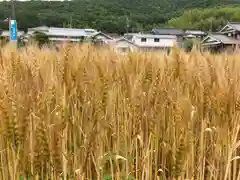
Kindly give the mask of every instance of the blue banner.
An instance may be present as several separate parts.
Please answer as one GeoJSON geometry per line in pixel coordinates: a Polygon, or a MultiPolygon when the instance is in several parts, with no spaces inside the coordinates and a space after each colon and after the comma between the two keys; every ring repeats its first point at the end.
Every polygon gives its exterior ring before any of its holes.
{"type": "Polygon", "coordinates": [[[16,20],[10,20],[10,40],[13,41],[17,41],[17,25],[16,20]]]}

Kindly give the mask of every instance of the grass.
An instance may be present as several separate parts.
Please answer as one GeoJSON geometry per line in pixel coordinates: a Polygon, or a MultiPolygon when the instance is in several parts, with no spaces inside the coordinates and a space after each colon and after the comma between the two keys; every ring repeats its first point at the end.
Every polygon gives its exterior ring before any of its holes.
{"type": "Polygon", "coordinates": [[[120,56],[111,51],[87,46],[75,46],[65,45],[58,53],[46,48],[41,50],[34,46],[30,46],[17,51],[10,46],[0,49],[0,179],[5,180],[28,179],[34,180],[41,179],[60,180],[58,179],[97,180],[123,179],[150,180],[240,180],[240,87],[240,59],[238,54],[226,55],[211,55],[207,53],[203,54],[195,50],[188,54],[178,49],[174,49],[170,55],[164,54],[149,54],[133,53],[126,56],[120,56]]]}

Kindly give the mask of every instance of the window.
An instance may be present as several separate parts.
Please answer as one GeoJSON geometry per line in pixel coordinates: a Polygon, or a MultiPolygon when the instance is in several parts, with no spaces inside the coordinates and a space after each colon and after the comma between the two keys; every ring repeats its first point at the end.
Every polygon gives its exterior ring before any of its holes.
{"type": "Polygon", "coordinates": [[[154,38],[154,42],[159,42],[161,40],[158,38],[154,38]]]}
{"type": "Polygon", "coordinates": [[[141,38],[141,42],[146,42],[148,40],[145,38],[141,38]]]}

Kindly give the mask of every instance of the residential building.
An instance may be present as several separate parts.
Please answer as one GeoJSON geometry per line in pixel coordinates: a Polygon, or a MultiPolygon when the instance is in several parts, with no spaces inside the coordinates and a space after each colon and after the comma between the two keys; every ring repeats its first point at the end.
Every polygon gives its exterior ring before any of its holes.
{"type": "Polygon", "coordinates": [[[111,48],[113,48],[114,51],[120,54],[124,55],[130,52],[134,52],[138,51],[138,46],[131,41],[123,37],[121,38],[120,38],[116,40],[109,41],[109,44],[111,48]]]}
{"type": "Polygon", "coordinates": [[[114,40],[112,37],[104,33],[100,32],[97,33],[92,36],[93,41],[95,45],[99,45],[108,44],[110,40],[111,41],[114,40]]]}
{"type": "Polygon", "coordinates": [[[151,34],[132,33],[128,34],[125,34],[124,37],[136,45],[138,48],[139,49],[147,51],[159,50],[168,49],[172,48],[174,45],[178,46],[178,40],[176,35],[157,35],[151,34]]]}
{"type": "Polygon", "coordinates": [[[55,42],[69,41],[74,42],[79,42],[85,40],[83,39],[91,38],[98,33],[99,33],[97,30],[93,29],[84,29],[66,28],[50,27],[44,26],[39,26],[41,27],[30,28],[28,29],[27,38],[28,38],[37,32],[42,33],[48,36],[49,40],[55,42]]]}
{"type": "Polygon", "coordinates": [[[120,53],[125,54],[129,52],[144,51],[144,52],[149,51],[147,52],[160,51],[168,51],[175,45],[177,45],[177,37],[173,35],[156,35],[150,34],[132,33],[127,33],[121,38],[116,40],[112,40],[108,43],[114,48],[116,52],[120,53]]]}
{"type": "Polygon", "coordinates": [[[151,33],[155,35],[165,35],[176,36],[177,40],[177,45],[178,47],[182,47],[183,45],[183,39],[185,38],[183,38],[185,34],[184,30],[180,29],[172,28],[156,28],[152,29],[151,33]]]}
{"type": "Polygon", "coordinates": [[[227,36],[232,37],[236,39],[240,40],[240,22],[229,22],[218,32],[221,33],[227,36]]]}
{"type": "Polygon", "coordinates": [[[207,49],[213,52],[221,52],[226,50],[231,52],[240,47],[240,22],[228,22],[221,30],[216,33],[211,33],[202,40],[201,44],[203,49],[207,49]]]}
{"type": "Polygon", "coordinates": [[[230,49],[234,50],[235,48],[240,47],[240,40],[234,38],[230,36],[230,37],[225,35],[221,33],[212,33],[205,37],[201,43],[203,48],[203,49],[207,49],[213,52],[221,52],[225,50],[230,50],[230,49]]]}
{"type": "Polygon", "coordinates": [[[39,27],[28,28],[27,33],[29,34],[33,34],[35,32],[48,32],[49,31],[49,27],[45,26],[37,26],[39,27]]]}
{"type": "Polygon", "coordinates": [[[204,32],[199,30],[185,30],[184,38],[187,39],[202,39],[208,34],[204,32]]]}

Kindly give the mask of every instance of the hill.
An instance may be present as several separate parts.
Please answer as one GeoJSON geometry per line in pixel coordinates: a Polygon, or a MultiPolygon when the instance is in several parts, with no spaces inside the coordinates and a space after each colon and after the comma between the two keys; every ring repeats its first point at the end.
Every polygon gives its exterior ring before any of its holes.
{"type": "Polygon", "coordinates": [[[217,31],[221,29],[227,22],[228,21],[239,22],[240,20],[240,6],[235,6],[237,7],[228,7],[216,8],[218,7],[213,8],[197,9],[193,9],[185,11],[184,12],[181,16],[176,18],[172,18],[168,23],[169,26],[179,28],[196,29],[200,29],[206,31],[217,31]]]}
{"type": "MultiPolygon", "coordinates": [[[[235,0],[161,0],[106,0],[77,0],[79,1],[65,2],[43,2],[39,1],[23,2],[16,2],[16,14],[18,22],[18,26],[21,30],[26,28],[40,25],[55,26],[67,26],[70,24],[74,27],[86,27],[95,28],[107,32],[117,32],[138,31],[150,29],[154,26],[165,26],[170,19],[181,16],[184,10],[189,10],[195,8],[210,8],[216,6],[234,5],[235,4],[240,5],[240,2],[235,0]]],[[[3,20],[11,14],[11,4],[8,2],[0,2],[0,20],[3,20]]],[[[0,28],[8,28],[7,22],[0,21],[0,28]]]]}

